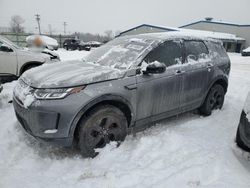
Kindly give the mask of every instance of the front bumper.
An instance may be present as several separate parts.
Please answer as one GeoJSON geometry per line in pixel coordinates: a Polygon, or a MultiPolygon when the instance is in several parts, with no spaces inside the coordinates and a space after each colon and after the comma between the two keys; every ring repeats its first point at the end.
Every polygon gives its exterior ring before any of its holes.
{"type": "Polygon", "coordinates": [[[33,106],[29,107],[28,109],[24,108],[20,101],[16,98],[14,96],[13,101],[13,103],[17,119],[27,133],[39,140],[42,141],[48,142],[55,145],[68,147],[72,145],[73,141],[73,137],[69,136],[70,123],[68,123],[72,120],[69,118],[68,119],[62,118],[62,114],[60,112],[48,111],[48,110],[33,106]]]}

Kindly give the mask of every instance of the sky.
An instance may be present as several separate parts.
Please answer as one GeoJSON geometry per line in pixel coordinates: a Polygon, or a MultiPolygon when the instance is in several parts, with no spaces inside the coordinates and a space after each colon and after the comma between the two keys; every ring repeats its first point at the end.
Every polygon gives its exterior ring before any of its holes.
{"type": "Polygon", "coordinates": [[[106,30],[123,31],[144,23],[160,26],[178,27],[189,23],[203,19],[206,17],[212,17],[216,20],[242,24],[250,24],[250,15],[249,10],[250,4],[250,0],[165,0],[0,0],[0,27],[8,26],[12,15],[19,15],[26,21],[23,25],[28,32],[38,32],[37,25],[35,18],[35,14],[40,14],[41,18],[41,26],[42,32],[48,32],[50,26],[53,32],[59,33],[63,33],[63,22],[67,22],[66,31],[67,33],[78,32],[86,32],[103,34],[106,30]]]}

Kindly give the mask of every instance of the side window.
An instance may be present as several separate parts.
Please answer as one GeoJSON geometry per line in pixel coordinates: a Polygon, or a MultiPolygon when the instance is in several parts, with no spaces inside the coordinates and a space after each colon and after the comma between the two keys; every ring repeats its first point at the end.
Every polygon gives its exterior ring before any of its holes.
{"type": "Polygon", "coordinates": [[[207,54],[209,53],[206,46],[205,45],[202,41],[185,41],[184,44],[186,53],[186,57],[189,58],[193,59],[194,60],[198,60],[198,59],[203,57],[207,54]]]}
{"type": "Polygon", "coordinates": [[[181,46],[179,42],[169,41],[166,42],[162,44],[161,44],[150,52],[149,53],[145,58],[144,61],[147,63],[151,63],[156,61],[162,63],[163,63],[168,67],[176,64],[181,63],[182,59],[182,51],[181,46]]]}

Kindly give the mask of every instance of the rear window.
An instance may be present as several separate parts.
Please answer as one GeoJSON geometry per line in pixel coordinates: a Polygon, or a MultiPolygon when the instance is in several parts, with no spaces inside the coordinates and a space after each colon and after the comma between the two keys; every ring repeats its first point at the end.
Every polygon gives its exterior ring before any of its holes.
{"type": "Polygon", "coordinates": [[[186,57],[189,58],[196,60],[197,60],[204,57],[205,55],[209,53],[205,44],[203,43],[205,42],[199,41],[185,41],[184,44],[186,53],[186,57]]]}
{"type": "Polygon", "coordinates": [[[221,43],[217,42],[216,42],[210,41],[212,42],[208,42],[208,45],[211,50],[214,54],[214,56],[227,57],[228,57],[225,49],[221,43]]]}

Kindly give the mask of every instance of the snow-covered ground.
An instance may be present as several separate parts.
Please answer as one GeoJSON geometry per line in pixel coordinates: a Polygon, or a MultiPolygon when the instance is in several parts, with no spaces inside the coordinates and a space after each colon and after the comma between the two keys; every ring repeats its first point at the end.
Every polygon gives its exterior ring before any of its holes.
{"type": "MultiPolygon", "coordinates": [[[[250,57],[241,57],[239,54],[229,54],[232,61],[232,70],[230,76],[229,89],[225,100],[225,104],[222,110],[214,112],[210,117],[202,117],[193,113],[187,113],[164,121],[156,126],[138,134],[134,137],[129,135],[120,147],[116,148],[113,143],[104,148],[96,158],[92,159],[84,159],[75,151],[68,149],[61,149],[40,143],[24,133],[20,127],[15,117],[12,105],[7,102],[11,99],[12,92],[15,82],[4,84],[4,89],[0,96],[0,187],[20,187],[24,188],[45,187],[89,187],[93,188],[102,187],[116,188],[117,187],[162,187],[166,188],[177,187],[185,188],[185,187],[250,188],[250,163],[243,158],[239,152],[235,152],[235,148],[234,139],[240,115],[247,93],[250,88],[250,57]]],[[[58,50],[62,60],[79,59],[88,53],[84,51],[70,51],[58,50]]]]}

